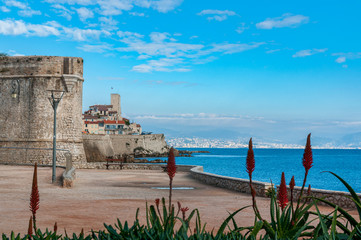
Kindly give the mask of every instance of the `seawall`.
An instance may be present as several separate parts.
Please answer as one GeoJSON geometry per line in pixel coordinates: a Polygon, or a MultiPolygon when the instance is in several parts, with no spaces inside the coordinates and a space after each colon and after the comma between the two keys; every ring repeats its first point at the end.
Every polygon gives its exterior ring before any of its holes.
{"type": "Polygon", "coordinates": [[[124,154],[128,155],[133,154],[138,149],[145,149],[151,152],[155,153],[164,154],[168,152],[169,148],[165,140],[164,134],[137,135],[98,135],[84,134],[83,137],[84,148],[86,156],[88,162],[99,162],[103,161],[108,156],[115,156],[124,154]]]}
{"type": "MultiPolygon", "coordinates": [[[[250,194],[249,180],[231,177],[223,176],[205,172],[203,172],[203,167],[199,166],[196,166],[189,170],[192,176],[192,177],[198,180],[207,184],[214,185],[219,187],[250,194]]],[[[341,207],[350,208],[356,208],[355,204],[350,198],[351,194],[347,192],[327,190],[317,189],[311,189],[310,196],[318,198],[322,198],[341,207]]],[[[256,191],[256,195],[262,197],[269,197],[268,193],[269,193],[272,187],[272,183],[253,181],[253,186],[256,191]]],[[[294,187],[294,199],[297,199],[301,192],[301,187],[294,187]]],[[[288,197],[290,200],[290,190],[288,186],[288,197]]],[[[322,202],[318,202],[319,205],[328,205],[322,202]]],[[[303,196],[307,196],[305,188],[303,196]]],[[[361,193],[357,195],[361,198],[361,193]]]]}

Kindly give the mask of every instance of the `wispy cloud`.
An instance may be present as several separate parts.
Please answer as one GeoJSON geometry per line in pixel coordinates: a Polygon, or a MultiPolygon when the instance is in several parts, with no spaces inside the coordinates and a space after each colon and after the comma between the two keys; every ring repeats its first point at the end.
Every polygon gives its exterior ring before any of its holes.
{"type": "Polygon", "coordinates": [[[173,10],[182,4],[183,0],[136,0],[135,3],[136,6],[147,8],[152,8],[162,13],[166,13],[173,10]]]}
{"type": "Polygon", "coordinates": [[[297,27],[303,24],[305,24],[309,22],[309,17],[301,15],[295,15],[289,13],[285,14],[284,13],[281,17],[271,18],[267,18],[266,20],[256,24],[257,29],[271,29],[276,28],[293,27],[297,27]]]}
{"type": "Polygon", "coordinates": [[[82,5],[91,5],[96,3],[96,0],[45,0],[45,2],[52,3],[66,4],[73,5],[77,5],[75,4],[82,5]]]}
{"type": "Polygon", "coordinates": [[[87,44],[83,45],[77,48],[80,49],[86,52],[105,53],[103,52],[105,52],[112,49],[110,45],[106,44],[96,45],[91,45],[87,44]]]}
{"type": "Polygon", "coordinates": [[[15,7],[21,9],[27,9],[28,7],[29,6],[25,3],[20,1],[10,0],[5,0],[4,2],[6,6],[11,7],[15,7]]]}
{"type": "Polygon", "coordinates": [[[237,27],[237,29],[235,31],[240,34],[241,34],[247,29],[249,28],[245,26],[247,25],[244,23],[239,24],[242,26],[237,27]]]}
{"type": "Polygon", "coordinates": [[[200,16],[207,15],[211,15],[206,18],[209,20],[223,21],[226,20],[229,16],[233,16],[237,14],[233,11],[227,10],[213,10],[209,9],[207,10],[203,10],[196,15],[202,15],[200,16]]]}
{"type": "Polygon", "coordinates": [[[94,15],[93,11],[89,10],[88,8],[82,7],[74,10],[78,11],[77,12],[79,16],[79,19],[83,22],[85,22],[87,19],[95,17],[94,16],[94,15]]]}
{"type": "Polygon", "coordinates": [[[0,34],[5,35],[18,35],[33,36],[46,37],[52,35],[59,36],[60,32],[56,27],[52,26],[52,23],[50,22],[43,24],[32,24],[26,23],[21,20],[17,20],[19,21],[13,20],[8,19],[6,20],[0,20],[0,34]]]}
{"type": "Polygon", "coordinates": [[[72,19],[72,15],[75,13],[73,12],[67,8],[62,5],[58,4],[53,4],[55,5],[51,5],[53,11],[58,14],[58,15],[63,17],[70,21],[72,19]]]}
{"type": "MultiPolygon", "coordinates": [[[[108,16],[121,15],[124,11],[128,11],[132,10],[135,6],[145,8],[151,8],[157,11],[162,13],[166,13],[173,10],[182,4],[183,0],[110,0],[52,0],[45,0],[46,2],[56,4],[81,5],[85,6],[94,5],[100,10],[99,13],[104,16],[108,16]]],[[[145,16],[141,12],[140,14],[133,12],[133,15],[140,16],[145,16]]]]}
{"type": "Polygon", "coordinates": [[[5,0],[4,3],[7,6],[2,8],[3,12],[8,12],[11,10],[6,7],[14,7],[20,9],[18,12],[19,15],[25,17],[31,17],[34,15],[41,15],[41,13],[40,11],[31,9],[31,8],[27,3],[19,1],[13,0],[5,0]]]}
{"type": "MultiPolygon", "coordinates": [[[[333,53],[332,56],[338,56],[338,58],[334,61],[336,62],[342,64],[340,63],[345,63],[347,59],[352,60],[361,58],[361,52],[352,52],[344,53],[340,52],[342,53],[333,53]]],[[[343,65],[346,66],[347,68],[347,65],[343,65]]]]}
{"type": "Polygon", "coordinates": [[[52,36],[56,36],[67,39],[75,41],[86,41],[92,39],[99,39],[100,35],[109,36],[110,33],[103,30],[89,29],[71,28],[65,27],[54,21],[47,22],[43,24],[35,24],[27,23],[21,20],[5,19],[7,20],[0,20],[0,34],[5,35],[15,35],[34,36],[43,37],[52,36]]]}
{"type": "Polygon", "coordinates": [[[148,80],[143,82],[147,83],[145,84],[155,85],[159,85],[176,86],[183,86],[188,87],[195,86],[198,84],[188,82],[186,81],[171,81],[155,80],[148,80]]]}
{"type": "Polygon", "coordinates": [[[146,15],[144,13],[134,12],[129,12],[129,15],[143,17],[146,15]]]}
{"type": "Polygon", "coordinates": [[[215,54],[234,54],[253,49],[265,43],[219,43],[207,45],[199,44],[180,43],[168,33],[153,32],[149,34],[149,41],[146,40],[144,36],[138,33],[118,31],[119,40],[127,46],[123,47],[119,47],[115,49],[120,52],[135,52],[139,55],[138,60],[147,59],[147,63],[140,64],[133,67],[132,70],[134,71],[146,73],[156,71],[160,71],[169,72],[174,71],[183,72],[190,71],[189,64],[200,64],[212,61],[216,59],[215,54]]]}
{"type": "Polygon", "coordinates": [[[269,54],[277,52],[281,50],[282,49],[272,49],[265,52],[268,54],[269,54]]]}
{"type": "Polygon", "coordinates": [[[299,51],[295,53],[292,57],[296,58],[299,57],[303,57],[310,56],[320,53],[322,53],[328,50],[327,48],[323,49],[308,49],[299,51]]]}
{"type": "Polygon", "coordinates": [[[1,6],[0,9],[2,12],[9,12],[12,11],[8,8],[4,6],[1,6]]]}

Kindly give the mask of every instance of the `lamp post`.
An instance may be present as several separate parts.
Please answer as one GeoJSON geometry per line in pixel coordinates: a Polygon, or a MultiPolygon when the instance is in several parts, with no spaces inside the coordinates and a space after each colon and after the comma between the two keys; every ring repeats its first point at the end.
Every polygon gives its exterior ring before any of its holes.
{"type": "Polygon", "coordinates": [[[56,114],[58,105],[62,98],[64,94],[64,91],[60,90],[47,90],[51,92],[51,97],[49,97],[49,100],[53,108],[54,112],[54,116],[53,135],[53,149],[52,168],[52,183],[55,183],[56,179],[56,114]]]}

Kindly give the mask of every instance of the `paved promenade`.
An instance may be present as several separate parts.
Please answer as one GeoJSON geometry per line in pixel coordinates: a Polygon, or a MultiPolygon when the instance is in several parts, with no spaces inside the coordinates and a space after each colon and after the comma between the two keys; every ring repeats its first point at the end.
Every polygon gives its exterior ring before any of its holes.
{"type": "MultiPolygon", "coordinates": [[[[77,178],[72,189],[67,189],[60,186],[51,184],[51,168],[38,167],[38,177],[40,197],[40,208],[37,214],[37,226],[42,229],[48,228],[52,229],[54,222],[57,222],[59,231],[63,233],[65,228],[68,233],[75,232],[79,233],[83,227],[85,232],[92,230],[103,229],[103,223],[114,224],[118,218],[123,222],[127,220],[132,223],[135,217],[136,209],[140,208],[140,218],[144,224],[146,202],[153,204],[154,199],[164,197],[168,200],[168,190],[156,189],[160,187],[168,187],[168,177],[166,173],[159,171],[100,170],[76,169],[77,178]]],[[[201,214],[202,223],[207,222],[207,230],[217,229],[230,212],[251,204],[251,199],[250,195],[239,193],[203,184],[193,179],[186,173],[177,173],[174,179],[174,187],[189,187],[195,189],[187,190],[174,190],[173,200],[181,202],[182,206],[186,206],[191,209],[198,208],[201,214]]],[[[0,165],[0,233],[9,233],[12,229],[16,232],[26,233],[31,213],[29,209],[29,199],[31,190],[33,167],[0,165]]],[[[239,225],[247,226],[253,224],[254,216],[252,209],[248,208],[237,215],[236,219],[239,225]]],[[[269,217],[269,199],[263,198],[256,198],[262,216],[269,217]]],[[[330,208],[322,207],[322,212],[332,212],[330,208]]],[[[58,177],[65,170],[57,169],[58,177]]],[[[357,213],[353,210],[352,215],[357,213]]]]}

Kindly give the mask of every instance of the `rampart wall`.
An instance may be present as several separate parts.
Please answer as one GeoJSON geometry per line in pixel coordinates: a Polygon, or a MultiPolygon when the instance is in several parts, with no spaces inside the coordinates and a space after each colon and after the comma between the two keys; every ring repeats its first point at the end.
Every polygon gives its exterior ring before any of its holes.
{"type": "Polygon", "coordinates": [[[108,156],[115,156],[125,154],[133,154],[135,149],[140,148],[145,149],[150,152],[163,154],[169,152],[169,147],[168,147],[163,134],[139,135],[98,135],[84,134],[83,139],[86,156],[88,162],[98,162],[103,161],[108,156]]]}
{"type": "MultiPolygon", "coordinates": [[[[37,162],[40,164],[50,164],[52,160],[52,150],[38,150],[38,148],[52,148],[53,132],[53,117],[54,112],[49,100],[50,94],[49,90],[60,90],[65,91],[63,98],[60,102],[57,111],[57,149],[63,149],[68,150],[72,155],[73,162],[82,162],[86,161],[83,147],[81,131],[82,127],[81,115],[82,107],[83,65],[83,59],[74,57],[36,56],[22,56],[18,57],[0,57],[0,162],[5,163],[30,163],[37,162]],[[12,94],[16,92],[16,97],[12,94]]],[[[59,165],[65,166],[65,151],[57,151],[57,161],[59,165]]]]}

